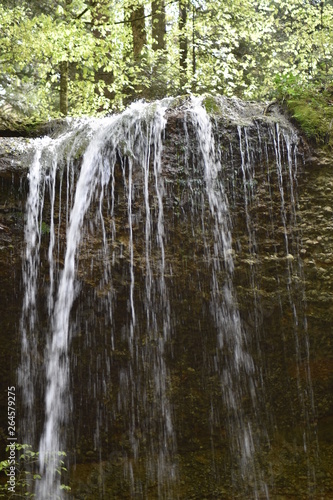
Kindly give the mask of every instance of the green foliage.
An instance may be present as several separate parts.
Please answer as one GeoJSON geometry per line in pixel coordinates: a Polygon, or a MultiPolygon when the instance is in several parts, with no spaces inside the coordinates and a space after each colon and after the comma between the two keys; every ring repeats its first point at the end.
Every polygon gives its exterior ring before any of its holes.
{"type": "Polygon", "coordinates": [[[330,81],[333,75],[333,33],[330,28],[333,23],[333,2],[293,0],[189,0],[181,24],[179,18],[178,2],[166,2],[163,38],[163,48],[156,49],[152,35],[153,22],[150,0],[94,1],[74,0],[70,2],[49,0],[41,5],[35,0],[18,4],[13,0],[0,3],[0,114],[20,119],[27,116],[42,119],[59,116],[59,97],[61,86],[61,63],[68,62],[68,93],[69,111],[71,115],[93,114],[120,109],[130,101],[139,98],[149,99],[192,92],[199,94],[210,92],[253,99],[272,97],[284,84],[290,93],[298,85],[310,85],[316,81],[330,81]],[[135,46],[138,33],[144,42],[143,48],[135,46]],[[142,12],[144,6],[144,20],[135,18],[135,12],[142,12]]]}
{"type": "Polygon", "coordinates": [[[333,86],[329,84],[304,82],[300,83],[294,75],[289,74],[282,78],[276,78],[276,95],[279,100],[285,104],[291,116],[306,135],[309,140],[321,146],[325,146],[329,148],[333,148],[333,86]]]}
{"type": "Polygon", "coordinates": [[[41,234],[44,235],[49,234],[50,232],[50,226],[46,223],[43,221],[41,225],[41,234]]]}
{"type": "MultiPolygon", "coordinates": [[[[0,498],[33,498],[36,496],[33,492],[35,483],[41,479],[41,477],[38,471],[39,453],[32,451],[31,446],[27,444],[21,444],[15,443],[15,457],[16,461],[15,466],[15,492],[11,492],[8,488],[7,482],[0,481],[0,498]]],[[[0,462],[0,476],[6,481],[9,476],[10,468],[12,464],[11,460],[8,459],[0,462]]],[[[57,452],[57,460],[59,457],[57,471],[59,475],[66,471],[64,464],[64,461],[59,458],[66,456],[66,452],[57,452]]],[[[62,484],[61,489],[65,491],[70,491],[71,487],[62,484]]],[[[9,447],[7,447],[5,452],[9,453],[9,447]]]]}
{"type": "Polygon", "coordinates": [[[211,114],[216,113],[221,113],[221,109],[216,100],[213,96],[209,95],[208,95],[204,97],[203,101],[203,105],[204,105],[207,112],[207,113],[211,114]]]}

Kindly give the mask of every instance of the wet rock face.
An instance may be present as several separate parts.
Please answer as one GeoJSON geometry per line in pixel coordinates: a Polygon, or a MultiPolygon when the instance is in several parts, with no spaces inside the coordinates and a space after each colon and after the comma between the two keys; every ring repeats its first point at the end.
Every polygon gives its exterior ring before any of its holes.
{"type": "Polygon", "coordinates": [[[1,340],[0,359],[0,378],[1,382],[0,413],[1,448],[4,452],[6,445],[3,440],[5,434],[7,415],[7,402],[6,389],[16,383],[15,367],[18,363],[20,304],[22,299],[21,274],[23,243],[24,211],[24,188],[7,177],[7,173],[3,179],[0,172],[0,336],[1,340]]]}
{"type": "MultiPolygon", "coordinates": [[[[225,341],[217,326],[215,302],[227,292],[223,286],[215,290],[212,276],[222,285],[230,279],[225,264],[217,265],[216,217],[207,198],[207,183],[195,126],[186,105],[168,111],[161,159],[163,182],[159,192],[163,192],[164,244],[163,274],[158,228],[159,201],[153,175],[148,186],[152,237],[149,241],[150,276],[147,280],[147,231],[142,166],[133,163],[131,218],[128,214],[128,150],[118,151],[113,190],[109,184],[101,207],[98,190],[85,218],[78,257],[77,295],[71,312],[72,336],[70,355],[73,410],[67,426],[67,451],[78,463],[71,473],[75,498],[97,498],[103,494],[115,498],[251,498],[254,490],[248,470],[245,481],[236,465],[240,459],[235,452],[237,420],[252,422],[256,453],[252,454],[254,470],[267,485],[271,497],[310,496],[314,490],[318,496],[329,497],[332,486],[330,466],[333,455],[333,441],[330,433],[333,411],[331,325],[331,264],[333,259],[331,166],[303,165],[302,153],[297,155],[297,175],[294,161],[288,164],[288,154],[295,160],[295,137],[277,111],[253,104],[246,106],[238,101],[226,100],[215,111],[213,125],[217,160],[221,166],[217,175],[227,194],[228,206],[223,214],[231,219],[232,241],[225,259],[233,260],[234,317],[242,323],[243,347],[255,363],[250,378],[243,365],[236,375],[242,385],[242,414],[226,406],[228,375],[232,370],[235,343],[225,341]],[[164,439],[164,447],[178,459],[174,478],[161,482],[156,471],[159,440],[164,439]],[[131,347],[131,299],[136,313],[135,338],[131,347]],[[175,433],[169,434],[162,419],[169,410],[175,433]],[[248,379],[255,385],[256,405],[254,409],[248,379]],[[115,201],[114,215],[110,216],[111,192],[115,201]],[[102,240],[108,241],[108,254],[103,250],[102,240]],[[282,131],[278,144],[276,129],[282,131]],[[166,385],[161,385],[162,374],[166,385]]],[[[19,176],[7,151],[2,154],[0,217],[1,300],[0,329],[4,365],[2,384],[10,386],[18,363],[19,328],[23,295],[21,277],[24,228],[24,210],[28,186],[21,154],[19,176]]],[[[50,239],[50,193],[46,188],[41,244],[37,340],[40,350],[34,362],[43,372],[43,356],[47,333],[47,310],[45,298],[49,284],[47,256],[50,239]]],[[[64,261],[66,232],[69,216],[65,206],[71,183],[76,183],[80,168],[78,157],[75,168],[58,176],[55,204],[56,237],[59,247],[55,267],[60,274],[64,261]]],[[[44,388],[41,384],[37,396],[38,419],[35,433],[42,431],[44,388]]],[[[5,412],[0,424],[5,429],[5,412]]],[[[166,469],[170,456],[165,455],[166,469]]]]}
{"type": "MultiPolygon", "coordinates": [[[[332,237],[333,219],[332,209],[333,205],[333,193],[332,178],[333,166],[331,162],[320,166],[312,163],[307,169],[301,186],[302,192],[299,209],[300,225],[302,233],[302,246],[301,251],[304,263],[305,274],[307,309],[311,349],[311,370],[315,392],[318,398],[317,412],[319,420],[318,430],[320,439],[326,441],[325,435],[327,431],[328,422],[332,422],[333,412],[333,402],[332,391],[333,379],[331,367],[331,349],[333,308],[332,307],[332,281],[333,241],[332,237]]],[[[327,441],[332,442],[329,434],[327,432],[327,441]]]]}
{"type": "Polygon", "coordinates": [[[0,137],[0,174],[1,178],[14,179],[19,179],[27,176],[30,164],[29,157],[31,154],[31,149],[32,145],[30,139],[18,138],[8,138],[0,137]]]}

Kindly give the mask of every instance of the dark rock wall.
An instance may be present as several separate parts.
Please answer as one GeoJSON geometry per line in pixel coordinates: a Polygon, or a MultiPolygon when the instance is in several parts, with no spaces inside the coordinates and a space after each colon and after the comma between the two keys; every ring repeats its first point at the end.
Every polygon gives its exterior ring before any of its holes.
{"type": "MultiPolygon", "coordinates": [[[[290,174],[285,161],[281,180],[276,168],[274,137],[267,117],[253,105],[253,110],[244,109],[242,122],[216,115],[215,133],[223,169],[221,174],[227,187],[233,228],[234,282],[242,321],[250,336],[248,346],[255,364],[258,396],[258,434],[266,428],[267,438],[256,458],[265,478],[272,498],[330,498],[333,494],[332,462],[333,458],[333,366],[332,325],[333,199],[332,164],[303,163],[304,153],[299,147],[297,175],[290,185],[290,174]],[[245,152],[245,130],[248,143],[246,155],[255,172],[244,179],[240,141],[245,152]],[[281,181],[284,191],[284,204],[281,203],[281,181]],[[304,451],[304,433],[308,449],[304,451]]],[[[230,418],[222,404],[219,372],[216,368],[216,329],[210,311],[210,282],[207,278],[207,249],[213,254],[213,238],[208,205],[202,203],[203,179],[192,122],[182,109],[169,112],[162,159],[165,191],[165,255],[166,281],[174,322],[171,326],[174,334],[165,345],[165,359],[169,368],[168,395],[172,405],[177,444],[178,479],[176,486],[166,485],[161,498],[250,498],[236,489],[242,480],[232,475],[234,457],[229,455],[226,419],[230,418]]],[[[114,306],[112,322],[106,319],[103,298],[108,292],[103,287],[103,254],[100,249],[101,228],[86,225],[78,267],[80,289],[71,314],[76,325],[71,348],[73,407],[68,426],[68,453],[78,463],[72,477],[75,498],[132,498],[134,494],[124,471],[130,464],[139,480],[136,484],[138,498],[157,498],[156,484],[148,482],[145,461],[134,462],[128,438],[129,414],[119,412],[119,380],[131,357],[125,333],[128,328],[128,300],[130,284],[126,193],[120,163],[115,173],[117,205],[115,221],[109,221],[105,204],[105,222],[116,222],[118,236],[112,243],[112,288],[114,306]],[[112,347],[111,330],[116,342],[112,347]]],[[[22,141],[4,139],[0,146],[0,260],[1,424],[2,450],[6,434],[6,386],[13,385],[20,350],[19,327],[22,303],[21,271],[24,230],[24,208],[27,191],[28,154],[20,149],[22,141]]],[[[136,345],[144,361],[154,358],[154,344],[145,331],[144,292],[141,287],[145,280],[142,195],[137,194],[134,201],[134,267],[136,279],[134,297],[141,333],[136,345]]],[[[139,412],[138,432],[147,437],[156,427],[149,420],[151,408],[158,402],[151,401],[147,403],[139,412]]],[[[46,259],[49,221],[46,216],[41,254],[46,259]]],[[[57,227],[61,247],[65,241],[66,225],[63,219],[57,227]]],[[[40,343],[42,348],[45,304],[40,303],[40,343]]],[[[136,194],[143,190],[139,168],[133,177],[136,194]]],[[[152,270],[157,273],[159,258],[157,245],[152,251],[152,270]]],[[[48,279],[46,265],[41,263],[41,292],[48,279]]],[[[223,352],[217,362],[228,363],[231,352],[223,352]]],[[[152,444],[149,440],[141,443],[141,457],[152,444]]],[[[86,221],[93,220],[96,208],[92,206],[86,221]]],[[[136,375],[138,385],[146,383],[139,371],[136,375]]],[[[66,184],[63,180],[61,200],[65,200],[66,184]]],[[[42,423],[41,409],[37,409],[39,427],[42,423]]],[[[282,153],[286,158],[288,146],[282,145],[282,153]]]]}

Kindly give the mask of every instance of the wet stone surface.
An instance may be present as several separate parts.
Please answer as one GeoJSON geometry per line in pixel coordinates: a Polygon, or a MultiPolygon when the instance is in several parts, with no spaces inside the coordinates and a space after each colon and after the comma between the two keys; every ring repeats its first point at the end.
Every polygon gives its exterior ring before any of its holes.
{"type": "MultiPolygon", "coordinates": [[[[222,284],[229,280],[225,264],[216,265],[216,222],[207,198],[205,179],[193,122],[180,111],[170,115],[165,133],[163,155],[164,274],[161,273],[161,247],[158,237],[159,202],[152,172],[150,176],[149,203],[152,224],[149,242],[150,284],[147,279],[147,209],[144,198],[144,181],[140,164],[133,171],[133,191],[131,220],[128,215],[128,162],[115,166],[114,213],[110,216],[111,190],[109,185],[101,208],[98,193],[85,216],[78,260],[77,293],[71,312],[70,385],[72,396],[71,414],[66,424],[72,498],[213,499],[252,498],[255,490],[265,499],[264,488],[254,483],[265,482],[271,498],[282,500],[294,498],[333,498],[332,462],[333,458],[333,362],[332,328],[333,246],[333,188],[332,165],[304,164],[298,156],[298,173],[291,172],[286,160],[277,165],[273,135],[269,126],[258,127],[245,110],[240,129],[231,120],[214,128],[221,169],[219,179],[226,188],[233,242],[228,250],[234,264],[232,289],[244,335],[243,347],[253,359],[254,371],[248,374],[244,367],[235,372],[233,346],[217,327],[214,300],[224,304],[214,289],[213,276],[222,284]],[[241,477],[237,445],[239,421],[251,423],[256,452],[251,455],[254,467],[245,469],[246,477],[241,477]],[[237,376],[241,388],[241,413],[226,404],[228,372],[237,376]],[[156,471],[160,442],[168,436],[164,443],[169,454],[164,456],[168,476],[163,482],[156,471]],[[167,434],[163,416],[170,410],[174,433],[167,434]],[[131,293],[136,315],[133,345],[129,341],[133,327],[131,316],[131,293]],[[251,397],[251,383],[255,384],[255,406],[251,397]],[[108,254],[100,242],[108,242],[108,254]]],[[[19,327],[23,296],[21,277],[24,227],[24,206],[27,193],[26,181],[17,182],[0,172],[1,345],[1,388],[10,385],[19,361],[19,327]]],[[[49,282],[47,255],[50,238],[50,194],[45,190],[38,306],[38,370],[42,373],[48,321],[45,299],[49,282]]],[[[59,175],[55,208],[57,252],[55,259],[57,281],[64,263],[67,212],[64,207],[69,179],[64,173],[61,188],[59,175]]],[[[36,395],[36,435],[43,428],[43,384],[36,395]]],[[[2,439],[6,431],[4,411],[1,417],[2,439]]],[[[227,293],[221,284],[220,295],[227,293]]]]}

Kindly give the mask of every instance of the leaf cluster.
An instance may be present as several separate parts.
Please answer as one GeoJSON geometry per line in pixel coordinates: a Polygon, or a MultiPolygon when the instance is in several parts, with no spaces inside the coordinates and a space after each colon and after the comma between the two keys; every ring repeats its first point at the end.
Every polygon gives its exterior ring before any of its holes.
{"type": "Polygon", "coordinates": [[[333,24],[333,4],[327,1],[281,0],[173,0],[159,1],[157,12],[164,11],[162,24],[164,47],[155,49],[153,34],[152,1],[148,0],[56,0],[48,0],[41,5],[35,0],[18,4],[13,0],[7,0],[0,5],[0,115],[8,114],[41,118],[56,117],[60,114],[60,91],[67,89],[70,115],[94,114],[120,109],[133,99],[142,98],[149,99],[188,92],[199,94],[211,92],[252,99],[273,98],[281,89],[281,83],[292,75],[300,84],[332,79],[333,36],[330,28],[333,24]],[[62,68],[64,61],[68,70],[64,87],[62,68]],[[136,46],[137,40],[144,44],[142,48],[136,46]],[[183,10],[181,23],[179,9],[181,5],[183,10]]]}
{"type": "Polygon", "coordinates": [[[330,81],[323,80],[312,82],[305,81],[301,82],[292,74],[288,74],[281,77],[276,78],[276,96],[286,107],[291,117],[307,137],[309,141],[318,146],[328,149],[332,149],[333,145],[333,87],[330,81]]]}
{"type": "MultiPolygon", "coordinates": [[[[36,481],[42,480],[38,469],[39,463],[39,452],[34,452],[29,444],[21,444],[15,443],[16,461],[15,465],[16,469],[15,474],[15,492],[9,491],[7,482],[0,482],[0,498],[34,498],[35,496],[34,490],[36,481]]],[[[10,460],[5,460],[0,462],[0,476],[6,481],[9,475],[11,463],[10,460]]],[[[60,451],[56,453],[58,465],[57,468],[57,473],[60,475],[67,471],[64,462],[61,458],[66,456],[65,452],[60,451]]],[[[65,491],[70,491],[70,487],[62,484],[61,489],[65,491]]],[[[9,447],[7,447],[5,452],[9,453],[9,447]]]]}

